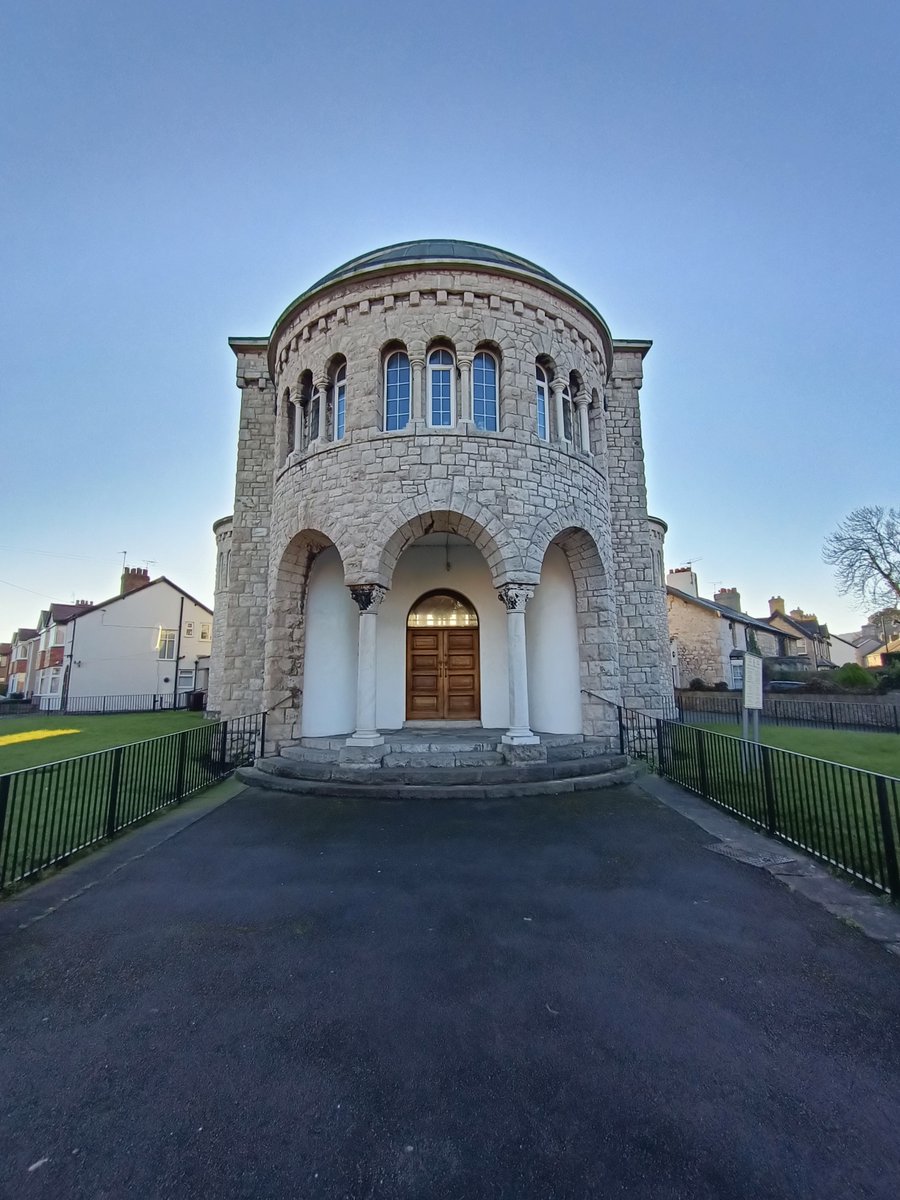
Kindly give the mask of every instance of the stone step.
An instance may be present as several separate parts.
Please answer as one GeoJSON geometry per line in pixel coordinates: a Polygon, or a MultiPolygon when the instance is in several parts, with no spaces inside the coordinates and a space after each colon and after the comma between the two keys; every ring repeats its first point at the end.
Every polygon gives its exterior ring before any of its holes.
{"type": "Polygon", "coordinates": [[[502,753],[496,750],[478,750],[467,748],[460,750],[435,750],[429,753],[395,750],[393,744],[390,752],[384,755],[382,761],[384,769],[401,767],[432,768],[474,767],[503,765],[505,761],[502,753]]]}
{"type": "Polygon", "coordinates": [[[283,756],[257,760],[256,768],[264,774],[276,777],[321,782],[335,782],[363,786],[404,785],[408,786],[433,785],[448,788],[471,785],[479,785],[539,783],[590,776],[597,776],[624,768],[628,764],[624,756],[604,754],[593,757],[549,763],[531,763],[514,766],[487,763],[469,766],[435,765],[427,767],[401,765],[386,767],[305,761],[283,756]]]}
{"type": "Polygon", "coordinates": [[[583,738],[576,743],[564,742],[547,742],[546,747],[548,761],[557,761],[570,760],[582,757],[597,757],[609,754],[608,744],[599,739],[583,738]]]}
{"type": "Polygon", "coordinates": [[[554,796],[621,786],[632,782],[640,770],[634,764],[608,771],[600,774],[535,782],[442,785],[438,783],[423,784],[324,782],[272,774],[255,767],[244,767],[237,770],[236,777],[248,786],[312,798],[395,800],[462,799],[476,800],[515,799],[534,796],[554,796]]]}

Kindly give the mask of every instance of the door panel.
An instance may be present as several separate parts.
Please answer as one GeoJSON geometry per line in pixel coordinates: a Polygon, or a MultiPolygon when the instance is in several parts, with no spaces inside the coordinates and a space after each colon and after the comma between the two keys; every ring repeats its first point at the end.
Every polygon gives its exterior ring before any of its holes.
{"type": "Polygon", "coordinates": [[[407,719],[478,719],[480,714],[479,634],[477,628],[464,630],[446,629],[424,630],[409,628],[407,638],[407,719]]]}

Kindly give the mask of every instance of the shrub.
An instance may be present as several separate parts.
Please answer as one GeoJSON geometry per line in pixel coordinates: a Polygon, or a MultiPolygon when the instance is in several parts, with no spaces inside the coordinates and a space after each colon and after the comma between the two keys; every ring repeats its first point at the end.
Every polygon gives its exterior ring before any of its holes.
{"type": "Polygon", "coordinates": [[[688,686],[689,690],[698,691],[705,691],[709,690],[705,681],[698,677],[691,679],[688,686]]]}
{"type": "Polygon", "coordinates": [[[841,690],[831,679],[820,674],[810,674],[806,683],[806,690],[811,693],[826,694],[834,694],[841,690]]]}
{"type": "Polygon", "coordinates": [[[729,689],[728,684],[723,681],[717,681],[713,686],[713,690],[718,691],[728,691],[729,689]]]}
{"type": "Polygon", "coordinates": [[[880,693],[886,693],[896,691],[900,691],[900,664],[894,664],[878,676],[877,683],[877,688],[880,693]]]}
{"type": "Polygon", "coordinates": [[[844,665],[836,671],[832,677],[835,683],[843,687],[854,690],[870,690],[875,686],[875,682],[870,673],[858,664],[853,663],[844,665]]]}

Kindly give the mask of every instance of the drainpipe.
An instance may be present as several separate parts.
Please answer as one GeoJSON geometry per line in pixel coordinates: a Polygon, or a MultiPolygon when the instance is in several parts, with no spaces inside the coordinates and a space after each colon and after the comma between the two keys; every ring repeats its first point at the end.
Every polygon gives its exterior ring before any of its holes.
{"type": "Polygon", "coordinates": [[[178,625],[176,637],[174,678],[173,687],[173,712],[177,710],[178,684],[178,670],[179,666],[183,618],[184,597],[182,595],[180,599],[178,625]]]}
{"type": "Polygon", "coordinates": [[[74,653],[74,648],[77,622],[77,618],[72,617],[72,636],[69,649],[68,660],[64,673],[61,701],[61,711],[66,712],[67,710],[69,689],[74,653]]]}

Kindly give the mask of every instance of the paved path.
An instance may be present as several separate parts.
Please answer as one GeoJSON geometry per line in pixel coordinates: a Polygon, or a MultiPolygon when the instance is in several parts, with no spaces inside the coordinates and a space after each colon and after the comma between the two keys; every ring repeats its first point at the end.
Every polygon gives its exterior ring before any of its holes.
{"type": "Polygon", "coordinates": [[[705,850],[711,836],[635,789],[551,801],[514,803],[312,803],[252,792],[239,796],[40,920],[17,929],[24,907],[0,905],[2,1082],[0,1089],[0,1196],[12,1198],[321,1198],[325,1200],[586,1200],[590,1198],[892,1198],[900,1194],[900,961],[763,873],[705,850]]]}

